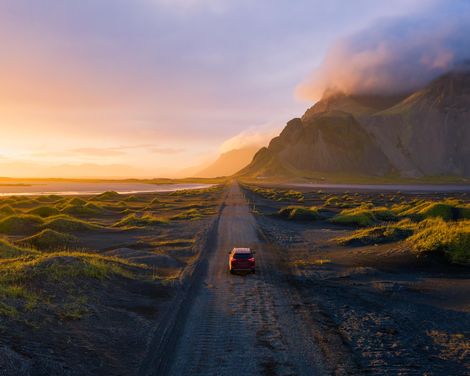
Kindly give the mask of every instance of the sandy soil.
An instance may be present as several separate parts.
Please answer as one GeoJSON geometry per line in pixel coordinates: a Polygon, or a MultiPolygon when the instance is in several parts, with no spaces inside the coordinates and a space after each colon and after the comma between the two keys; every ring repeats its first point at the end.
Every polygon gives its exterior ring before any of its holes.
{"type": "MultiPolygon", "coordinates": [[[[470,373],[470,270],[464,267],[450,266],[417,259],[403,243],[395,243],[375,246],[355,247],[338,246],[332,239],[352,232],[350,228],[331,225],[323,221],[312,223],[293,222],[266,215],[256,215],[257,222],[269,242],[282,259],[282,268],[289,283],[301,295],[303,307],[309,310],[309,317],[340,337],[350,353],[356,367],[355,371],[347,370],[348,373],[422,375],[462,375],[470,373]]],[[[251,206],[266,212],[275,212],[278,204],[247,191],[251,201],[251,206]]],[[[439,198],[439,194],[421,193],[419,197],[423,196],[439,198]]],[[[327,347],[323,351],[327,353],[332,350],[327,347]]],[[[373,198],[374,192],[366,193],[373,198]]]]}
{"type": "MultiPolygon", "coordinates": [[[[129,214],[112,208],[113,204],[120,204],[131,196],[121,196],[116,200],[103,202],[109,208],[97,216],[79,217],[109,228],[73,233],[79,240],[78,247],[84,252],[107,256],[115,256],[132,262],[149,266],[149,270],[140,278],[112,277],[103,280],[85,279],[78,283],[64,281],[57,285],[42,284],[40,280],[32,288],[42,299],[34,309],[23,312],[18,317],[5,317],[0,314],[0,375],[138,375],[142,360],[148,352],[160,323],[174,307],[175,299],[184,288],[194,264],[205,247],[211,230],[217,218],[223,191],[219,192],[183,195],[167,193],[135,196],[124,205],[132,212],[147,212],[168,217],[187,211],[189,207],[201,207],[205,214],[196,220],[186,219],[172,220],[163,226],[132,227],[121,229],[110,226],[129,214]],[[159,203],[148,209],[149,201],[158,199],[159,203]],[[72,317],[76,310],[78,317],[72,317]]],[[[30,203],[20,209],[26,211],[39,204],[30,203]]],[[[65,257],[55,261],[66,267],[68,262],[65,257]]],[[[24,235],[7,236],[10,241],[15,241],[24,235]]]]}

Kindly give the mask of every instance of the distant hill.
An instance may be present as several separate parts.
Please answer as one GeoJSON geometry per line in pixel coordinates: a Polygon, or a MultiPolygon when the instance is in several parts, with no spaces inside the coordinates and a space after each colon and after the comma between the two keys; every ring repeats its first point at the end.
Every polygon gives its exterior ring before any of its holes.
{"type": "Polygon", "coordinates": [[[416,178],[441,176],[470,177],[470,73],[454,72],[441,77],[422,89],[408,95],[384,96],[369,96],[347,95],[336,92],[329,92],[300,118],[290,120],[279,136],[271,140],[269,146],[258,151],[251,163],[238,174],[246,176],[308,176],[313,173],[372,176],[391,176],[416,178]]]}
{"type": "Polygon", "coordinates": [[[234,174],[250,163],[258,149],[258,147],[251,146],[243,148],[231,150],[222,154],[211,164],[194,175],[197,177],[208,177],[229,176],[234,174]]]}

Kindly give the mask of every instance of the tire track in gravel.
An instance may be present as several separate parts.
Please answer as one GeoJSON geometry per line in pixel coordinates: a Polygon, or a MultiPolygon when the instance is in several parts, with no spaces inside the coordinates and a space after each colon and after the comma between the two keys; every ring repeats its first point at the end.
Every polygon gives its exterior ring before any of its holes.
{"type": "Polygon", "coordinates": [[[235,183],[230,186],[225,205],[219,220],[216,249],[210,252],[207,271],[201,278],[191,300],[191,305],[182,328],[178,335],[174,351],[167,352],[169,366],[165,373],[171,375],[275,375],[279,376],[298,375],[322,375],[328,373],[324,368],[321,353],[302,319],[295,309],[298,304],[285,290],[285,286],[276,270],[276,256],[261,244],[258,234],[256,222],[238,185],[235,183]],[[231,248],[245,246],[256,249],[257,271],[255,275],[238,276],[228,273],[228,252],[231,248]]]}

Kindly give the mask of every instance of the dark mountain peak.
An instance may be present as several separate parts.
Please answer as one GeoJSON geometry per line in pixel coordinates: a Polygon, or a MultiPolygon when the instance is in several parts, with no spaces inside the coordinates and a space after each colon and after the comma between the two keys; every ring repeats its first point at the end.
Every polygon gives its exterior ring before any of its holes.
{"type": "Polygon", "coordinates": [[[467,107],[470,103],[470,73],[469,69],[464,71],[454,71],[438,78],[429,84],[423,91],[423,93],[428,99],[433,101],[435,105],[454,106],[463,104],[463,101],[467,107]]]}
{"type": "Polygon", "coordinates": [[[401,101],[408,96],[409,93],[405,93],[392,95],[365,95],[347,94],[337,91],[331,90],[327,90],[321,100],[316,103],[306,111],[302,118],[303,121],[310,121],[310,119],[320,113],[335,110],[349,113],[357,117],[368,116],[393,106],[401,101]]]}

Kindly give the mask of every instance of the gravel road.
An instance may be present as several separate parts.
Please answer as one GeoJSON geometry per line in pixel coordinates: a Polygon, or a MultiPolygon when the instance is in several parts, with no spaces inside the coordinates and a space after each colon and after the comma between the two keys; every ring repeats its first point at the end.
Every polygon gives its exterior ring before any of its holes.
{"type": "Polygon", "coordinates": [[[324,365],[323,356],[314,338],[314,328],[309,328],[299,307],[299,303],[277,272],[277,255],[260,241],[255,220],[238,185],[234,183],[230,187],[218,225],[216,245],[209,253],[206,271],[200,276],[191,298],[183,326],[173,334],[178,337],[174,344],[175,348],[165,352],[167,368],[164,372],[170,375],[299,375],[321,375],[330,373],[324,365]],[[256,250],[257,270],[255,275],[231,275],[228,271],[228,251],[234,247],[251,247],[256,250]]]}

